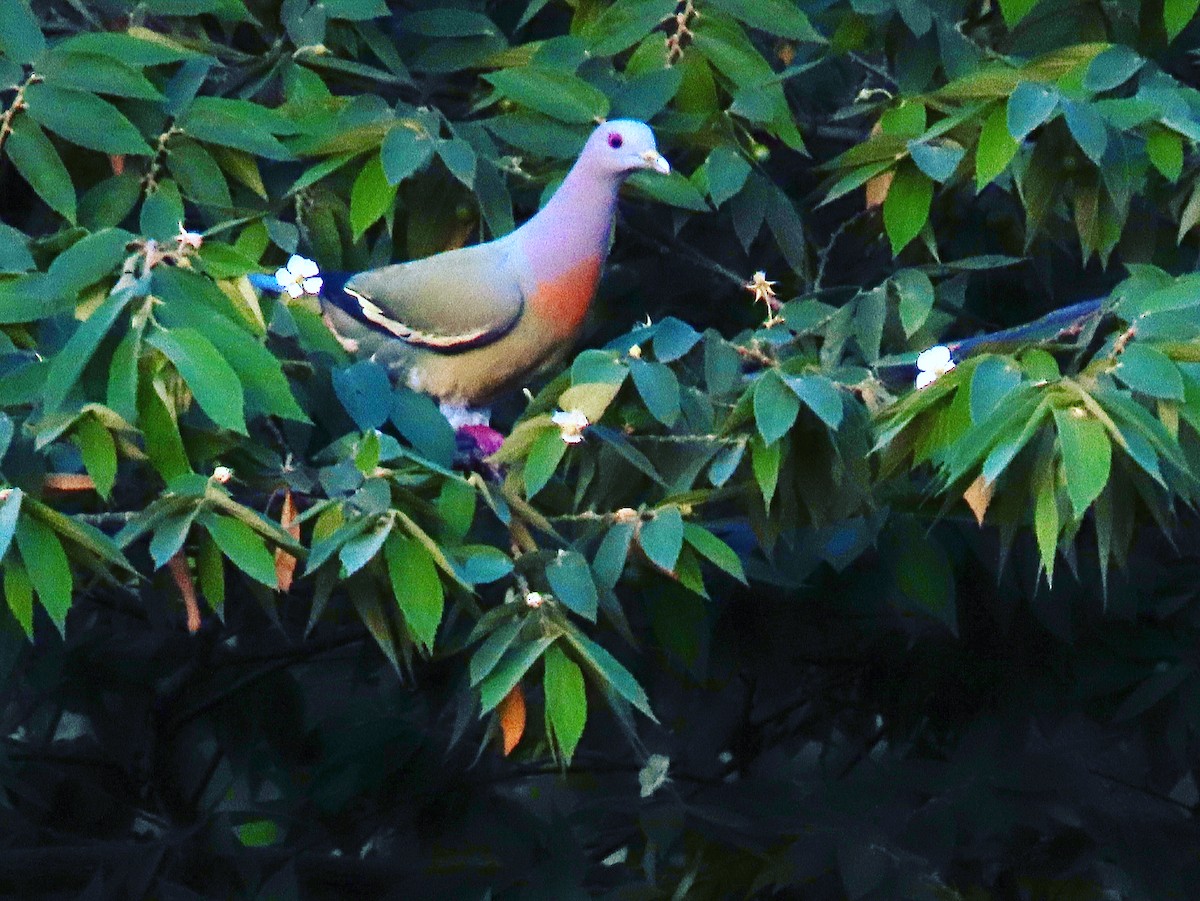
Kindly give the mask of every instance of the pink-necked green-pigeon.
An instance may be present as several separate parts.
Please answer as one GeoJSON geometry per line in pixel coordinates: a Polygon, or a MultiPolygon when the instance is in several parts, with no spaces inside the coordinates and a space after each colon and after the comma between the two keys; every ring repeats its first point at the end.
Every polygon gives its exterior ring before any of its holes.
{"type": "Polygon", "coordinates": [[[356,274],[344,279],[328,276],[320,295],[330,328],[359,351],[381,363],[408,386],[430,395],[447,407],[479,407],[506,391],[522,386],[530,376],[556,362],[567,352],[579,332],[593,298],[608,249],[620,184],[633,172],[649,169],[667,175],[671,167],[658,152],[652,129],[638,120],[613,120],[597,126],[562,183],[544,208],[514,232],[493,241],[356,274]]]}

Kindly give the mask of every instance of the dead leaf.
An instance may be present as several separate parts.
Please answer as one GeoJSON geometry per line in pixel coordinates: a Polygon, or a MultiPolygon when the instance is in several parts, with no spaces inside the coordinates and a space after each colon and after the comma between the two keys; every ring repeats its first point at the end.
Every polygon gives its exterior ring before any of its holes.
{"type": "Polygon", "coordinates": [[[522,686],[518,682],[500,703],[497,709],[503,740],[503,755],[508,756],[521,740],[526,726],[526,704],[522,686]]]}
{"type": "Polygon", "coordinates": [[[995,486],[994,482],[988,482],[981,473],[964,492],[963,497],[975,516],[979,525],[983,525],[985,514],[994,494],[995,486]]]}
{"type": "MultiPolygon", "coordinates": [[[[292,585],[297,562],[296,557],[278,547],[275,552],[275,566],[278,588],[281,593],[288,593],[292,585]]],[[[291,537],[299,541],[300,537],[300,527],[295,521],[297,517],[297,512],[291,490],[286,488],[280,518],[280,525],[291,537]]]]}
{"type": "Polygon", "coordinates": [[[95,490],[95,483],[91,476],[83,473],[47,473],[43,479],[43,484],[46,489],[65,492],[86,491],[95,490]]]}
{"type": "Polygon", "coordinates": [[[172,556],[168,562],[168,568],[183,598],[187,614],[187,626],[189,633],[194,634],[200,630],[202,625],[202,619],[194,583],[185,555],[182,549],[172,556]]]}
{"type": "MultiPolygon", "coordinates": [[[[881,206],[886,198],[894,177],[894,173],[891,169],[868,180],[865,186],[865,209],[871,209],[881,206]]],[[[871,138],[876,136],[882,131],[881,122],[876,122],[871,131],[871,138]]]]}

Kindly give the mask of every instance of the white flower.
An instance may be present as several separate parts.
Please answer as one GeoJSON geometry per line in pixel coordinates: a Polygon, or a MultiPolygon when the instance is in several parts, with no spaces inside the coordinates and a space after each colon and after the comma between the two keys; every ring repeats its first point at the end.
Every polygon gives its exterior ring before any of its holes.
{"type": "Polygon", "coordinates": [[[533,609],[536,609],[541,607],[545,601],[545,596],[539,592],[531,591],[525,595],[525,602],[527,606],[533,609]]]}
{"type": "Polygon", "coordinates": [[[922,389],[933,383],[937,378],[955,368],[949,348],[942,345],[937,345],[922,352],[918,357],[916,363],[919,370],[916,381],[916,389],[922,389]]]}
{"type": "Polygon", "coordinates": [[[281,268],[276,271],[275,278],[282,290],[286,291],[291,298],[297,298],[304,294],[318,295],[322,286],[322,280],[319,276],[319,269],[315,261],[293,254],[289,259],[286,268],[281,268]]]}
{"type": "Polygon", "coordinates": [[[551,421],[560,428],[562,440],[568,444],[576,444],[582,442],[583,438],[582,431],[589,426],[589,421],[585,414],[577,410],[559,411],[552,415],[551,421]]]}
{"type": "Polygon", "coordinates": [[[187,231],[181,221],[179,224],[179,232],[175,238],[181,250],[185,248],[196,250],[200,248],[203,242],[203,237],[200,233],[187,231]]]}
{"type": "Polygon", "coordinates": [[[223,466],[217,466],[214,470],[211,479],[218,484],[225,484],[232,478],[233,472],[229,467],[223,466]]]}

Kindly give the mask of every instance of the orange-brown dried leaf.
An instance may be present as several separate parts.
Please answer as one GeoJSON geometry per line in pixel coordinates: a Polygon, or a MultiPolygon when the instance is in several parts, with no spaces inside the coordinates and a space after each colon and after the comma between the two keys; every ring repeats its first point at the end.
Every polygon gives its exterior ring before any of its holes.
{"type": "Polygon", "coordinates": [[[523,736],[526,724],[526,702],[522,687],[519,682],[499,704],[497,709],[503,740],[503,753],[506,757],[513,751],[523,736]]]}
{"type": "Polygon", "coordinates": [[[49,473],[44,476],[43,483],[44,487],[49,490],[65,492],[86,491],[95,490],[95,483],[91,476],[83,473],[49,473]]]}
{"type": "Polygon", "coordinates": [[[993,497],[995,488],[994,482],[989,482],[980,474],[964,492],[963,497],[975,516],[979,525],[983,525],[986,511],[993,497]]]}
{"type": "MultiPolygon", "coordinates": [[[[889,170],[868,180],[865,186],[865,206],[867,210],[882,206],[890,189],[894,176],[894,170],[889,170]]],[[[882,132],[882,122],[876,122],[869,135],[873,138],[882,132]]]]}
{"type": "Polygon", "coordinates": [[[182,596],[186,609],[188,632],[194,634],[200,630],[202,623],[202,619],[194,582],[184,552],[180,549],[168,562],[168,568],[182,596]]]}
{"type": "MultiPolygon", "coordinates": [[[[275,566],[278,589],[284,593],[290,592],[297,564],[297,559],[289,553],[281,549],[277,548],[275,552],[275,566]]],[[[280,517],[280,525],[289,535],[298,541],[300,537],[300,526],[296,523],[297,511],[291,491],[286,489],[280,517]]]]}

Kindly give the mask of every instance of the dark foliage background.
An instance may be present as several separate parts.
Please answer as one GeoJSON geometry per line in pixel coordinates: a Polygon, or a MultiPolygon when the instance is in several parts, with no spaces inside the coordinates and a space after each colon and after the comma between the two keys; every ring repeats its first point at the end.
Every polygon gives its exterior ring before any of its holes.
{"type": "Polygon", "coordinates": [[[552,0],[434,3],[375,0],[144,0],[140,3],[0,0],[0,563],[0,893],[17,898],[547,898],[1156,899],[1192,897],[1200,871],[1196,770],[1200,748],[1200,522],[1200,282],[1193,274],[1200,207],[1196,0],[1081,2],[1074,0],[552,0]],[[624,197],[610,261],[580,355],[531,399],[509,398],[497,418],[512,433],[492,470],[452,470],[453,439],[433,405],[347,355],[325,331],[312,298],[257,297],[245,277],[305,254],[327,270],[364,268],[506,233],[547,197],[599,116],[647,118],[676,174],[634,178],[624,197]],[[979,341],[917,392],[917,352],[1046,316],[1050,319],[979,341]],[[569,447],[549,416],[558,409],[587,414],[586,441],[569,447]],[[765,304],[744,289],[756,271],[775,284],[765,304]]]}

